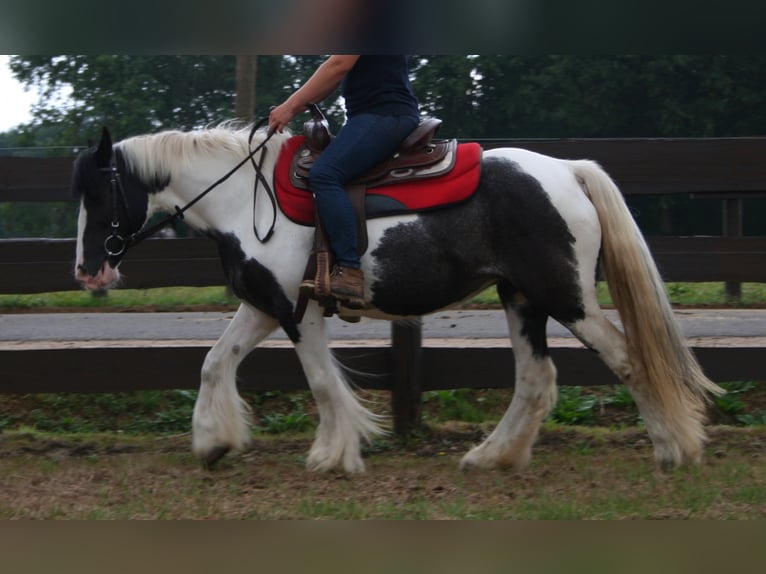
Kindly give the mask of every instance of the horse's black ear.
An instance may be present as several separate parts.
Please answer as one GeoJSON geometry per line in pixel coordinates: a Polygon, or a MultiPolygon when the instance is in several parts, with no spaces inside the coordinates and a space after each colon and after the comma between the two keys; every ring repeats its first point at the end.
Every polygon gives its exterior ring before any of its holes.
{"type": "Polygon", "coordinates": [[[110,134],[107,128],[103,127],[100,141],[94,155],[97,165],[101,167],[105,167],[109,165],[110,160],[112,153],[112,142],[110,134]]]}

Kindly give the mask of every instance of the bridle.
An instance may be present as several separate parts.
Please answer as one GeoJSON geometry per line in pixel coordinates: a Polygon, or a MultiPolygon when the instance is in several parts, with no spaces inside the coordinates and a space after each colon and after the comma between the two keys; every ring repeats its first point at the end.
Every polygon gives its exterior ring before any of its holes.
{"type": "Polygon", "coordinates": [[[273,214],[272,222],[265,236],[261,237],[254,222],[253,226],[257,239],[263,243],[270,239],[273,233],[276,221],[277,204],[273,191],[264,175],[262,169],[266,153],[265,145],[273,135],[274,131],[270,129],[265,139],[254,149],[251,149],[252,140],[256,131],[268,121],[268,116],[260,120],[253,125],[248,140],[248,155],[223,176],[213,183],[182,207],[174,206],[174,212],[151,227],[139,230],[125,237],[119,233],[120,224],[119,215],[119,202],[121,197],[131,227],[129,204],[118,168],[115,154],[113,149],[110,157],[109,166],[98,169],[110,174],[110,187],[112,199],[112,210],[111,233],[104,241],[104,249],[108,256],[113,259],[124,255],[127,249],[136,245],[175,221],[184,219],[184,213],[214,189],[224,182],[249,161],[254,167],[256,174],[254,202],[257,197],[257,190],[259,182],[263,185],[271,202],[273,214]],[[254,159],[255,154],[263,150],[257,164],[254,159]]]}

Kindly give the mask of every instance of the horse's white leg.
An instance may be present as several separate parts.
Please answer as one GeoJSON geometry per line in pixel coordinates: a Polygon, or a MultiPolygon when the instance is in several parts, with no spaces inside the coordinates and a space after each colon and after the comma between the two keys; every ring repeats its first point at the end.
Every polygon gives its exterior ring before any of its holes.
{"type": "Polygon", "coordinates": [[[269,335],[278,325],[277,320],[243,303],[219,339],[207,354],[201,372],[201,384],[193,415],[193,452],[208,464],[213,464],[229,450],[242,450],[250,443],[251,408],[238,394],[236,383],[236,372],[239,364],[259,342],[269,335]]]}
{"type": "Polygon", "coordinates": [[[318,408],[319,422],[315,440],[310,450],[307,461],[307,469],[322,471],[338,468],[350,473],[364,472],[364,466],[360,451],[360,439],[370,440],[372,436],[384,433],[379,424],[383,418],[370,412],[360,404],[330,351],[324,329],[324,320],[316,303],[310,303],[300,327],[301,339],[295,347],[318,408]]]}
{"type": "Polygon", "coordinates": [[[511,404],[493,432],[480,444],[467,453],[461,461],[461,468],[465,469],[474,467],[487,468],[499,466],[524,467],[531,458],[531,448],[537,436],[541,423],[556,403],[556,369],[548,353],[545,335],[546,314],[538,314],[525,310],[523,314],[506,304],[506,312],[513,348],[515,363],[515,386],[511,404]]]}

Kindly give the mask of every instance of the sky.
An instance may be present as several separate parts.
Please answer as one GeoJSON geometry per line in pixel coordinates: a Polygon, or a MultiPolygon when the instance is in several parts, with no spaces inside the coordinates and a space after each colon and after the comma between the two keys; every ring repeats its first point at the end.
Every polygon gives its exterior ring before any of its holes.
{"type": "Polygon", "coordinates": [[[20,124],[31,120],[31,108],[38,98],[35,88],[25,91],[23,86],[13,76],[8,66],[9,55],[0,55],[0,132],[6,131],[20,124]]]}

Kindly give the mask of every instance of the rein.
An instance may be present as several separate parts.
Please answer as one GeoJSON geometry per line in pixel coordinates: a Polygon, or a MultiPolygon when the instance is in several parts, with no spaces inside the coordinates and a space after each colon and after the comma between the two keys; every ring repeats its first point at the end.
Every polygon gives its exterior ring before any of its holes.
{"type": "Polygon", "coordinates": [[[113,213],[111,225],[113,233],[104,240],[104,247],[108,256],[117,257],[124,254],[127,249],[141,242],[161,229],[173,223],[178,219],[183,220],[185,212],[206,196],[210,192],[229,178],[247,162],[251,162],[256,172],[255,192],[257,198],[257,189],[259,181],[263,184],[271,201],[273,212],[273,218],[269,229],[264,238],[260,237],[254,222],[254,229],[257,239],[263,243],[269,240],[273,233],[276,220],[276,199],[263,173],[262,169],[266,153],[265,145],[272,136],[274,132],[270,130],[264,140],[254,149],[249,149],[256,131],[268,121],[268,117],[264,117],[253,125],[248,140],[249,154],[223,176],[209,186],[183,207],[174,206],[175,212],[150,227],[136,232],[125,238],[118,233],[120,227],[118,205],[118,197],[122,198],[126,213],[130,223],[130,214],[127,198],[117,166],[114,151],[112,153],[109,166],[100,170],[110,172],[110,187],[112,191],[112,205],[113,213]],[[253,159],[256,153],[263,150],[258,164],[253,159]]]}

